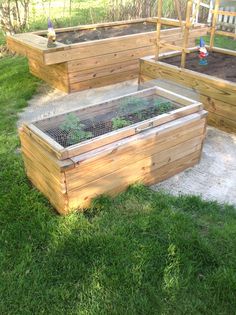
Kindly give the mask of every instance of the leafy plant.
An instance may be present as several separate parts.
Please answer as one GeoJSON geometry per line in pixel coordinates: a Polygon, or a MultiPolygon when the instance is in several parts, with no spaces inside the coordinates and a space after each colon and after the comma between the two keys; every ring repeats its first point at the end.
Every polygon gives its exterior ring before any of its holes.
{"type": "Polygon", "coordinates": [[[119,113],[123,115],[126,115],[131,113],[135,114],[139,114],[141,110],[142,110],[148,105],[148,101],[146,99],[134,97],[130,97],[124,100],[123,100],[122,104],[119,109],[119,113]]]}
{"type": "Polygon", "coordinates": [[[158,111],[161,114],[163,114],[173,109],[174,107],[171,102],[163,100],[164,99],[159,99],[154,101],[154,106],[158,111]]]}
{"type": "Polygon", "coordinates": [[[125,127],[131,124],[131,121],[125,119],[120,117],[116,117],[112,119],[112,129],[115,130],[125,127]]]}
{"type": "Polygon", "coordinates": [[[83,140],[87,139],[92,137],[94,135],[90,132],[88,132],[83,130],[85,126],[85,125],[82,124],[79,119],[75,114],[71,113],[69,114],[67,114],[65,121],[61,124],[59,128],[66,133],[67,137],[67,141],[69,145],[71,145],[82,141],[83,140]]]}

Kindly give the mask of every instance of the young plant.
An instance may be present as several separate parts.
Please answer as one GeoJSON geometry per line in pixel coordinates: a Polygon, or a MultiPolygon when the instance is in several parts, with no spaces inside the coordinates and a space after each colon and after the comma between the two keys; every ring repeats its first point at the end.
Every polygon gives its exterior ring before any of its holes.
{"type": "Polygon", "coordinates": [[[81,123],[79,119],[75,114],[71,113],[67,115],[65,121],[61,124],[59,128],[64,132],[66,132],[68,145],[72,145],[92,137],[94,135],[90,132],[88,132],[83,130],[85,126],[81,123]]]}
{"type": "Polygon", "coordinates": [[[146,99],[134,97],[130,97],[124,100],[123,101],[121,107],[120,105],[119,113],[122,115],[134,114],[138,115],[148,104],[148,102],[146,99]]]}
{"type": "Polygon", "coordinates": [[[173,109],[174,107],[171,102],[161,99],[159,99],[154,101],[154,106],[158,111],[161,114],[163,114],[173,109]]]}
{"type": "Polygon", "coordinates": [[[125,127],[131,124],[132,123],[128,120],[124,120],[126,119],[120,117],[116,117],[112,119],[112,129],[115,130],[125,127]]]}

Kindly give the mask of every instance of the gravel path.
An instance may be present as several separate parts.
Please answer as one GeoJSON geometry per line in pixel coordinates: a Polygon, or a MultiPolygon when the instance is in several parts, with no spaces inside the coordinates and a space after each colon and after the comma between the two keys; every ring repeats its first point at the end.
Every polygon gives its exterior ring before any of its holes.
{"type": "Polygon", "coordinates": [[[201,195],[203,199],[210,200],[216,200],[221,203],[227,202],[227,203],[236,205],[236,135],[229,134],[212,127],[207,127],[207,136],[203,148],[202,157],[199,164],[161,183],[152,186],[151,188],[155,190],[165,190],[174,195],[183,194],[201,195]]]}
{"type": "MultiPolygon", "coordinates": [[[[190,194],[201,195],[203,199],[212,200],[216,200],[220,202],[225,202],[236,205],[236,135],[226,133],[208,126],[207,135],[203,150],[202,158],[199,164],[194,167],[183,172],[159,184],[151,186],[152,189],[157,190],[162,189],[174,194],[190,194]]],[[[133,80],[111,86],[70,94],[69,95],[49,87],[46,84],[41,86],[39,93],[29,102],[29,106],[21,114],[19,118],[18,125],[25,121],[30,121],[35,120],[53,115],[62,113],[79,107],[101,102],[110,98],[137,91],[137,81],[133,80]]]]}

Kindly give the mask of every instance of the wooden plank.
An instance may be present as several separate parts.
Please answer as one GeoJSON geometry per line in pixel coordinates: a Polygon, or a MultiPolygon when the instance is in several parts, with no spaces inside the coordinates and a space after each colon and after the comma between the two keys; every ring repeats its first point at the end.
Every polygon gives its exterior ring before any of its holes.
{"type": "Polygon", "coordinates": [[[11,37],[7,37],[7,46],[10,51],[14,53],[16,53],[20,55],[27,56],[28,58],[32,58],[40,62],[43,62],[44,59],[42,51],[35,50],[34,48],[28,47],[22,43],[17,42],[12,39],[11,37]]]}
{"type": "Polygon", "coordinates": [[[202,74],[197,72],[186,69],[181,69],[175,66],[171,65],[161,62],[156,62],[147,58],[143,58],[141,61],[141,74],[151,78],[152,79],[162,78],[170,80],[192,88],[199,92],[203,95],[212,97],[215,99],[221,100],[231,104],[235,104],[236,84],[229,81],[216,78],[209,75],[202,74]]]}
{"type": "MultiPolygon", "coordinates": [[[[160,145],[160,149],[164,150],[169,148],[169,140],[174,145],[178,144],[180,137],[184,141],[188,140],[200,134],[199,128],[202,129],[204,122],[207,118],[202,118],[202,119],[189,122],[183,125],[178,125],[174,134],[172,129],[163,130],[163,128],[159,129],[159,133],[156,133],[156,130],[151,130],[147,132],[140,134],[135,135],[132,139],[125,138],[116,142],[91,151],[71,158],[71,160],[75,163],[75,167],[79,167],[86,170],[88,168],[92,166],[94,167],[94,162],[99,167],[104,163],[111,163],[115,156],[123,155],[132,150],[136,152],[141,152],[149,147],[154,146],[156,142],[159,148],[160,145]],[[131,150],[129,147],[130,141],[133,141],[131,150]],[[150,138],[148,144],[146,140],[149,136],[150,138]],[[168,142],[166,139],[168,138],[168,142]]],[[[78,171],[75,169],[70,171],[71,174],[78,171]]]]}
{"type": "Polygon", "coordinates": [[[33,49],[38,51],[39,52],[55,51],[56,48],[62,48],[66,47],[66,45],[58,42],[56,42],[57,47],[53,48],[48,48],[47,46],[47,42],[48,42],[47,38],[31,33],[23,33],[19,34],[9,35],[8,38],[13,40],[13,41],[23,45],[29,48],[33,48],[33,49]]]}
{"type": "MultiPolygon", "coordinates": [[[[100,177],[95,174],[90,173],[87,182],[85,178],[83,179],[79,177],[73,179],[72,181],[70,177],[67,177],[67,182],[71,185],[68,185],[68,195],[73,194],[74,191],[83,190],[83,187],[87,187],[89,184],[95,186],[100,184],[100,182],[103,183],[103,178],[106,178],[107,185],[104,188],[104,184],[100,185],[104,189],[104,193],[107,189],[110,189],[110,184],[107,178],[109,175],[109,179],[119,177],[120,170],[126,171],[126,177],[131,183],[136,181],[137,174],[135,171],[134,166],[143,169],[147,169],[155,165],[157,169],[169,163],[192,153],[200,150],[201,146],[201,142],[202,138],[198,139],[194,139],[170,149],[157,154],[154,152],[152,156],[149,156],[133,163],[128,162],[126,166],[116,171],[111,170],[111,172],[108,172],[108,169],[104,170],[105,175],[100,177]]],[[[119,186],[119,178],[115,184],[119,186]]]]}
{"type": "Polygon", "coordinates": [[[107,162],[101,160],[97,166],[97,161],[87,164],[86,167],[82,164],[73,171],[71,172],[66,172],[67,184],[68,191],[71,191],[88,184],[88,183],[99,179],[108,174],[125,167],[129,168],[128,166],[132,167],[133,164],[138,162],[144,159],[154,162],[153,158],[149,158],[155,156],[157,164],[161,162],[165,156],[164,163],[169,163],[169,153],[171,152],[173,158],[181,157],[180,155],[186,156],[188,149],[195,150],[196,146],[200,149],[202,141],[204,137],[204,124],[198,124],[201,126],[197,129],[194,129],[196,133],[192,139],[184,140],[190,136],[186,134],[182,137],[178,139],[176,137],[175,141],[167,139],[167,143],[161,143],[157,137],[157,142],[160,142],[160,148],[158,144],[149,145],[146,143],[144,143],[146,149],[141,150],[137,147],[134,149],[137,154],[132,153],[132,144],[129,152],[123,153],[117,151],[112,158],[111,156],[107,162]],[[166,158],[168,155],[168,161],[166,158]]]}
{"type": "Polygon", "coordinates": [[[145,56],[154,54],[155,52],[154,46],[149,46],[147,47],[134,49],[132,50],[127,50],[120,52],[110,53],[105,55],[92,57],[70,61],[68,63],[68,72],[71,73],[86,70],[93,69],[98,67],[102,67],[119,63],[129,61],[137,60],[140,58],[145,56]]]}
{"type": "Polygon", "coordinates": [[[39,173],[39,175],[42,180],[45,184],[46,188],[47,187],[56,193],[60,193],[65,194],[67,190],[65,184],[64,177],[63,179],[63,174],[59,172],[56,174],[52,174],[41,162],[41,160],[39,161],[35,159],[33,153],[31,152],[23,146],[22,148],[22,152],[25,159],[27,159],[28,167],[30,166],[32,170],[34,170],[35,173],[39,173]]]}
{"type": "Polygon", "coordinates": [[[136,34],[113,38],[111,40],[110,38],[83,43],[78,44],[75,46],[68,46],[66,50],[62,51],[58,51],[50,53],[50,52],[44,54],[44,60],[45,64],[49,65],[50,64],[59,63],[67,61],[97,56],[98,55],[103,55],[107,53],[115,53],[115,52],[151,46],[150,39],[153,38],[153,32],[148,32],[146,33],[136,34]]]}
{"type": "Polygon", "coordinates": [[[69,80],[71,84],[85,81],[95,79],[93,78],[98,78],[123,72],[127,72],[127,71],[131,72],[134,71],[136,72],[138,68],[138,63],[139,65],[138,59],[133,61],[128,61],[115,64],[107,66],[100,67],[93,69],[82,71],[74,72],[70,74],[69,75],[69,80]]]}
{"type": "MultiPolygon", "coordinates": [[[[138,141],[138,139],[142,138],[144,133],[144,135],[148,136],[150,131],[150,133],[153,133],[153,127],[143,133],[136,134],[135,130],[132,126],[132,128],[122,128],[125,130],[120,133],[116,132],[109,133],[111,135],[104,135],[101,137],[97,137],[98,141],[87,141],[83,144],[79,144],[72,146],[67,149],[68,157],[72,158],[83,153],[93,150],[97,148],[102,147],[101,151],[105,150],[103,146],[119,140],[123,141],[122,138],[127,137],[133,136],[132,141],[138,141]],[[123,137],[119,137],[122,133],[123,137]]],[[[159,116],[159,120],[156,121],[156,125],[153,126],[160,129],[155,129],[155,132],[159,134],[167,132],[179,127],[181,127],[184,123],[197,121],[201,119],[206,116],[206,111],[200,111],[200,112],[185,116],[177,119],[173,117],[171,121],[171,116],[163,115],[159,116]]],[[[117,146],[120,144],[118,143],[115,145],[117,146]]],[[[75,162],[77,160],[71,159],[75,162]]]]}
{"type": "MultiPolygon", "coordinates": [[[[55,32],[57,33],[61,33],[68,32],[85,30],[101,28],[106,27],[110,27],[126,25],[142,23],[146,22],[149,23],[155,23],[151,21],[150,21],[146,18],[140,18],[138,19],[133,20],[129,20],[110,22],[99,23],[93,24],[81,25],[63,28],[55,28],[55,32]]],[[[33,34],[40,35],[45,35],[47,34],[47,30],[43,30],[41,31],[37,31],[33,32],[33,34]]]]}
{"type": "Polygon", "coordinates": [[[186,22],[184,32],[182,48],[181,63],[181,68],[183,68],[185,67],[186,59],[186,49],[188,45],[189,35],[191,23],[190,21],[192,6],[192,1],[188,1],[187,5],[186,14],[186,22]]]}
{"type": "MultiPolygon", "coordinates": [[[[47,150],[55,155],[59,159],[65,159],[91,150],[126,137],[134,135],[138,132],[138,127],[140,131],[148,126],[154,127],[197,112],[202,109],[201,104],[186,98],[182,98],[181,102],[185,105],[193,103],[192,106],[184,107],[174,110],[168,113],[157,116],[126,127],[97,137],[69,147],[65,149],[50,137],[35,126],[36,122],[24,127],[24,131],[47,150]]],[[[155,87],[144,91],[140,91],[127,95],[129,96],[145,95],[154,93],[174,100],[175,101],[180,101],[181,97],[175,93],[168,92],[164,89],[155,87]]],[[[98,110],[100,115],[101,113],[100,107],[104,104],[100,103],[84,109],[82,112],[90,112],[86,114],[91,118],[91,114],[91,110],[98,110]]],[[[121,97],[105,102],[106,107],[105,112],[111,107],[115,105],[116,107],[120,104],[116,101],[126,98],[127,97],[121,97]]],[[[52,119],[58,124],[65,118],[65,114],[56,116],[52,119]]],[[[50,118],[43,120],[43,121],[48,123],[48,128],[50,125],[50,118]]],[[[81,114],[79,118],[83,117],[81,114]]]]}
{"type": "MultiPolygon", "coordinates": [[[[121,37],[111,38],[83,43],[76,44],[75,46],[71,45],[62,51],[58,48],[56,52],[49,53],[45,52],[44,56],[44,60],[45,64],[49,64],[60,63],[62,62],[76,60],[80,58],[82,59],[90,57],[94,57],[98,55],[103,55],[109,53],[116,53],[116,52],[152,46],[152,41],[155,37],[155,32],[148,32],[146,33],[128,35],[121,37]]],[[[193,36],[200,32],[201,33],[205,33],[209,28],[200,28],[193,31],[193,36]]],[[[172,34],[163,30],[161,33],[164,36],[171,35],[169,36],[174,36],[174,29],[172,34]]],[[[178,30],[176,34],[180,34],[180,30],[178,30]]]]}
{"type": "Polygon", "coordinates": [[[127,176],[127,169],[125,168],[116,173],[108,175],[107,177],[103,177],[100,181],[94,182],[86,187],[81,191],[81,190],[70,192],[69,197],[69,208],[73,209],[86,207],[90,204],[91,199],[105,192],[106,190],[106,194],[114,195],[124,190],[128,186],[132,183],[137,182],[141,182],[145,184],[151,184],[156,183],[176,174],[182,171],[187,168],[192,166],[198,162],[201,150],[199,150],[184,157],[174,161],[167,164],[162,167],[158,168],[155,164],[146,168],[139,164],[139,165],[134,164],[131,170],[130,168],[128,173],[132,172],[130,176],[127,176]],[[115,177],[117,180],[113,181],[115,177]]]}
{"type": "MultiPolygon", "coordinates": [[[[154,17],[150,19],[151,21],[155,22],[160,21],[160,22],[162,25],[173,26],[179,27],[180,25],[180,24],[179,20],[167,18],[161,17],[162,18],[154,17]]],[[[184,21],[182,21],[182,23],[184,26],[186,22],[184,21]]]]}
{"type": "Polygon", "coordinates": [[[160,47],[160,36],[162,21],[161,22],[162,10],[162,0],[158,0],[158,10],[157,14],[156,29],[156,47],[155,60],[158,60],[160,47]]]}
{"type": "Polygon", "coordinates": [[[225,117],[221,116],[216,113],[212,114],[210,114],[207,121],[208,121],[208,124],[216,127],[227,132],[234,133],[236,133],[236,123],[235,116],[233,117],[232,115],[232,119],[229,119],[225,117]]]}
{"type": "Polygon", "coordinates": [[[214,45],[214,36],[215,36],[217,20],[219,7],[220,1],[221,0],[215,0],[215,5],[212,21],[211,33],[210,38],[210,51],[214,45]]]}
{"type": "Polygon", "coordinates": [[[51,153],[52,153],[60,159],[64,159],[68,158],[64,152],[64,148],[50,137],[48,136],[36,127],[31,123],[31,124],[22,126],[24,132],[28,135],[33,138],[34,142],[35,141],[42,146],[48,151],[51,153]]]}
{"type": "MultiPolygon", "coordinates": [[[[77,174],[79,170],[79,172],[86,172],[92,169],[99,169],[103,166],[112,163],[111,165],[117,162],[125,161],[127,159],[123,157],[127,155],[132,155],[132,150],[136,153],[145,155],[147,150],[161,151],[165,150],[180,143],[203,134],[204,124],[207,118],[203,118],[199,121],[196,121],[188,123],[183,126],[179,126],[174,134],[171,130],[157,135],[154,130],[154,132],[147,133],[138,138],[134,139],[134,140],[131,146],[130,143],[131,140],[127,138],[119,141],[115,143],[107,145],[102,148],[99,148],[72,158],[71,158],[75,164],[75,168],[70,170],[70,175],[77,174]],[[150,137],[150,141],[146,141],[148,137],[150,137]],[[188,130],[185,130],[187,126],[188,130]]],[[[140,159],[137,157],[133,157],[134,161],[140,159]]],[[[113,167],[117,167],[114,164],[113,167]]]]}
{"type": "Polygon", "coordinates": [[[190,49],[181,47],[182,46],[174,45],[164,42],[160,41],[160,46],[166,48],[173,50],[177,51],[175,50],[184,51],[186,53],[190,53],[190,49]]]}
{"type": "Polygon", "coordinates": [[[116,74],[105,76],[101,78],[96,78],[89,80],[77,83],[74,83],[70,84],[70,92],[74,92],[81,91],[89,89],[96,88],[104,86],[112,85],[120,82],[137,79],[138,75],[138,68],[130,72],[131,71],[126,71],[116,74]]]}
{"type": "Polygon", "coordinates": [[[24,161],[27,174],[28,177],[34,186],[39,190],[48,198],[50,202],[57,210],[60,214],[64,214],[68,212],[68,201],[67,194],[60,193],[59,191],[56,191],[47,184],[51,182],[49,181],[45,182],[45,179],[42,173],[41,173],[36,169],[32,167],[33,163],[29,163],[28,159],[25,155],[24,157],[24,161]]]}
{"type": "Polygon", "coordinates": [[[49,84],[58,89],[59,89],[68,93],[69,91],[69,81],[67,69],[67,65],[66,63],[47,66],[46,67],[43,63],[33,60],[35,59],[30,58],[29,61],[29,68],[31,73],[36,76],[45,81],[49,84]]]}
{"type": "Polygon", "coordinates": [[[222,119],[226,118],[232,120],[236,121],[236,102],[234,105],[226,103],[226,102],[216,100],[212,98],[201,95],[200,97],[201,101],[204,105],[204,108],[210,113],[214,113],[220,116],[222,116],[222,119]]]}
{"type": "MultiPolygon", "coordinates": [[[[236,51],[225,49],[217,47],[213,47],[212,50],[212,51],[217,52],[224,54],[225,54],[229,55],[234,56],[236,57],[236,51]]],[[[208,47],[207,45],[206,47],[208,47]]]]}
{"type": "Polygon", "coordinates": [[[217,10],[219,11],[213,10],[210,11],[213,13],[217,13],[219,15],[231,16],[236,17],[236,12],[229,11],[217,10]]]}
{"type": "Polygon", "coordinates": [[[41,163],[53,173],[55,172],[57,174],[66,170],[71,169],[75,166],[74,162],[71,159],[59,160],[52,154],[50,154],[49,150],[48,150],[38,142],[33,139],[23,128],[20,129],[23,129],[19,131],[20,141],[21,139],[21,145],[26,149],[32,153],[35,159],[41,161],[41,163]]]}
{"type": "Polygon", "coordinates": [[[234,33],[233,33],[222,31],[217,30],[216,32],[215,30],[215,34],[218,35],[226,36],[234,38],[236,38],[236,34],[234,33]]]}

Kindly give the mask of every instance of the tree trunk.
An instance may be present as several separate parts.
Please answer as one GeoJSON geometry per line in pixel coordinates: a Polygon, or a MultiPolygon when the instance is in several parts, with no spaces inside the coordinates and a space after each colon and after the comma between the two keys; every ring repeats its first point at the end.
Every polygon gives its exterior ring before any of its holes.
{"type": "Polygon", "coordinates": [[[5,1],[0,4],[0,24],[2,29],[4,33],[9,34],[13,34],[14,32],[14,28],[11,22],[11,12],[10,1],[8,0],[9,1],[5,1]]]}

